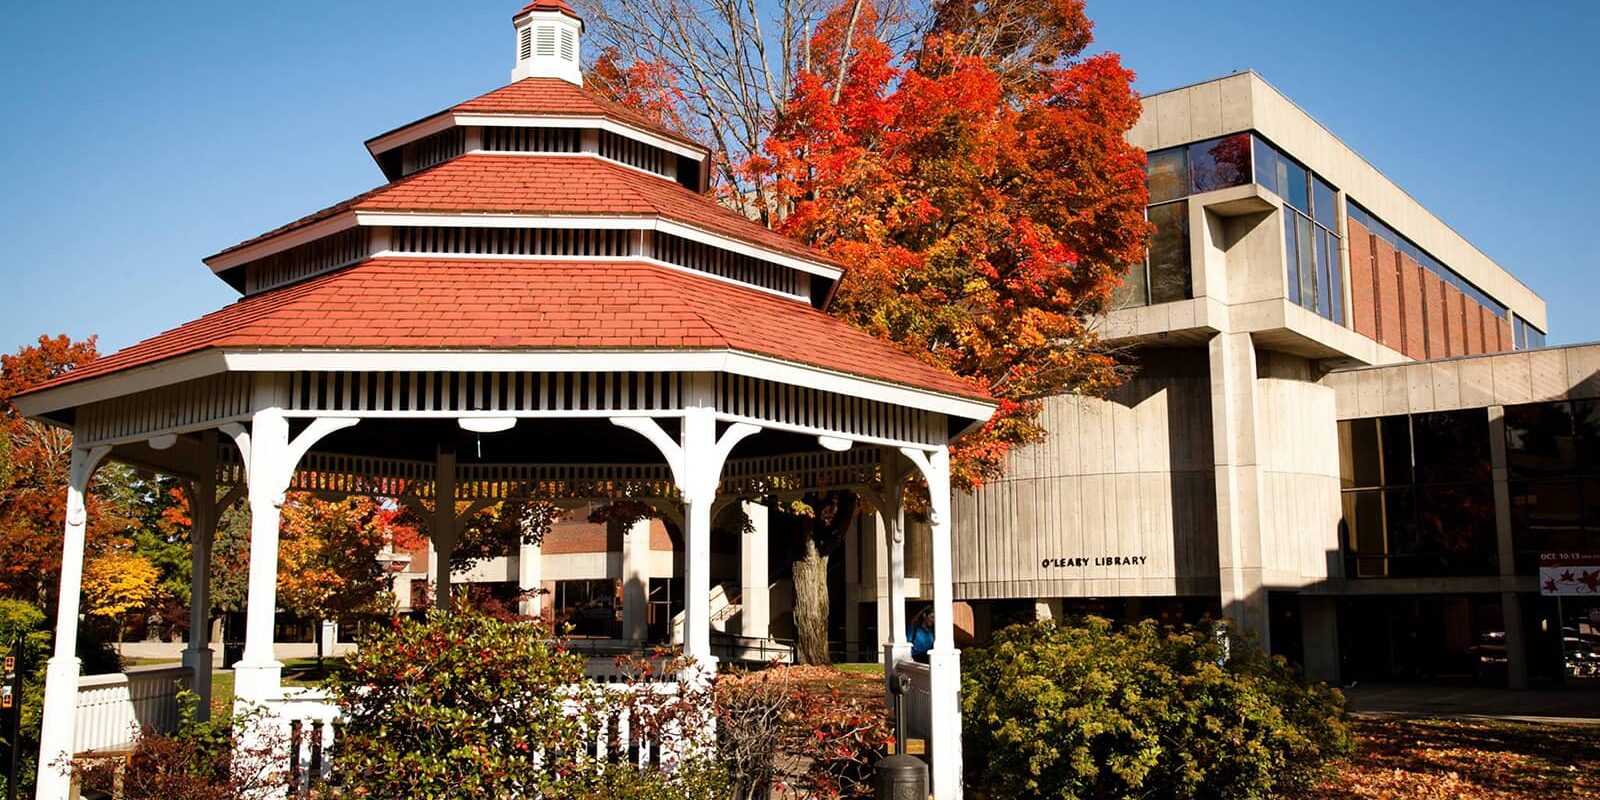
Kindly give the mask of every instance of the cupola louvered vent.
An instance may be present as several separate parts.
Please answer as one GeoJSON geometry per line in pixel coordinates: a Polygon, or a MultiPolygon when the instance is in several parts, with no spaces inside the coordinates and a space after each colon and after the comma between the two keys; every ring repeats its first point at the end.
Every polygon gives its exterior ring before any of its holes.
{"type": "Polygon", "coordinates": [[[608,131],[601,131],[599,139],[599,154],[604,157],[663,176],[674,177],[668,166],[676,167],[676,158],[660,149],[608,131]]]}
{"type": "Polygon", "coordinates": [[[577,57],[576,52],[577,48],[576,37],[574,33],[570,30],[563,30],[560,37],[561,49],[560,57],[564,60],[569,61],[576,61],[577,57]]]}
{"type": "Polygon", "coordinates": [[[249,295],[270,290],[353,264],[366,258],[370,253],[367,229],[357,227],[265,257],[245,266],[245,294],[249,295]]]}
{"type": "Polygon", "coordinates": [[[454,127],[405,145],[402,150],[402,174],[407,175],[436,165],[455,157],[462,155],[465,151],[465,129],[458,127],[454,127]]]}
{"type": "Polygon", "coordinates": [[[543,57],[552,57],[556,55],[556,29],[552,26],[539,26],[534,29],[535,47],[535,55],[543,57]]]}
{"type": "Polygon", "coordinates": [[[636,255],[632,244],[633,232],[626,230],[507,229],[423,227],[404,227],[393,229],[391,244],[393,251],[402,253],[499,256],[538,256],[612,258],[636,255]]]}
{"type": "Polygon", "coordinates": [[[518,53],[519,61],[525,61],[532,57],[533,52],[532,39],[532,28],[524,28],[519,31],[519,44],[518,53]]]}
{"type": "Polygon", "coordinates": [[[583,24],[565,4],[535,5],[526,8],[513,19],[517,40],[517,57],[512,72],[512,81],[518,81],[529,78],[558,78],[580,86],[584,85],[581,68],[583,24]]]}
{"type": "Polygon", "coordinates": [[[525,152],[578,153],[581,148],[581,131],[574,129],[539,128],[486,127],[483,131],[483,146],[485,150],[499,152],[525,152]]]}
{"type": "Polygon", "coordinates": [[[654,240],[654,256],[660,261],[787,294],[802,297],[806,295],[807,277],[798,271],[753,257],[671,235],[658,232],[654,240]]]}

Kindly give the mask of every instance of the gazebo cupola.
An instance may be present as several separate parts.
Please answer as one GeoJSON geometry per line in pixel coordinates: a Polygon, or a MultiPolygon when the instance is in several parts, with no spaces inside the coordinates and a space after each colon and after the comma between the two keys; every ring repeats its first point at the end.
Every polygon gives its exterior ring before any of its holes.
{"type": "Polygon", "coordinates": [[[510,77],[513,82],[528,78],[558,78],[579,86],[583,83],[581,68],[581,40],[583,22],[565,0],[537,0],[522,9],[513,19],[516,33],[516,61],[510,77]]]}

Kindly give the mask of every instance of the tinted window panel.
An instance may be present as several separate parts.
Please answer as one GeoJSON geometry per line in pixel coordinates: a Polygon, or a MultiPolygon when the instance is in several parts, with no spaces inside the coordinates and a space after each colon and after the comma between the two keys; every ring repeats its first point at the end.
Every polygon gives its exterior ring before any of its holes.
{"type": "Polygon", "coordinates": [[[1321,232],[1329,255],[1328,261],[1330,273],[1331,318],[1335,323],[1344,324],[1343,299],[1343,265],[1338,237],[1328,231],[1321,232]]]}
{"type": "Polygon", "coordinates": [[[1507,466],[1512,477],[1533,477],[1553,475],[1570,475],[1576,470],[1578,462],[1571,407],[1566,401],[1509,406],[1505,407],[1505,421],[1507,452],[1507,466]]]}
{"type": "Polygon", "coordinates": [[[1112,301],[1112,308],[1126,308],[1146,305],[1148,301],[1147,287],[1146,264],[1141,263],[1130,266],[1121,284],[1113,290],[1112,301]]]}
{"type": "Polygon", "coordinates": [[[1298,269],[1301,286],[1301,305],[1314,311],[1317,307],[1317,269],[1312,223],[1308,218],[1294,215],[1296,220],[1297,238],[1298,269]]]}
{"type": "Polygon", "coordinates": [[[1286,202],[1303,212],[1310,214],[1308,176],[1304,168],[1293,162],[1283,157],[1280,161],[1280,175],[1283,181],[1281,195],[1286,202]]]}
{"type": "Polygon", "coordinates": [[[1493,495],[1490,483],[1422,488],[1417,493],[1418,524],[1415,554],[1417,575],[1485,575],[1498,573],[1498,562],[1493,495]]]}
{"type": "Polygon", "coordinates": [[[1253,154],[1255,182],[1275,193],[1281,194],[1279,188],[1277,163],[1278,159],[1276,151],[1260,137],[1252,137],[1253,143],[1253,154]]]}
{"type": "Polygon", "coordinates": [[[1539,552],[1582,549],[1589,537],[1584,532],[1584,523],[1591,513],[1591,503],[1600,499],[1600,490],[1593,497],[1579,489],[1600,489],[1575,481],[1513,481],[1510,485],[1510,494],[1513,549],[1517,553],[1515,564],[1518,572],[1536,572],[1539,552]]]}
{"type": "Polygon", "coordinates": [[[1339,421],[1339,430],[1341,465],[1341,483],[1344,488],[1375,487],[1382,485],[1381,457],[1378,420],[1373,418],[1339,421]]]}
{"type": "Polygon", "coordinates": [[[1148,175],[1147,182],[1149,189],[1149,203],[1156,204],[1184,197],[1188,192],[1190,180],[1185,148],[1174,148],[1149,153],[1147,171],[1148,175]]]}
{"type": "Polygon", "coordinates": [[[1187,202],[1181,201],[1152,207],[1148,211],[1150,221],[1158,227],[1151,241],[1149,252],[1149,291],[1151,304],[1187,299],[1191,296],[1190,252],[1187,202]]]}
{"type": "Polygon", "coordinates": [[[1413,415],[1414,460],[1417,484],[1425,484],[1476,481],[1487,481],[1491,475],[1487,414],[1483,409],[1443,412],[1413,415]]]}
{"type": "Polygon", "coordinates": [[[1249,182],[1251,174],[1250,160],[1251,138],[1248,134],[1236,134],[1210,141],[1193,144],[1189,148],[1189,160],[1191,172],[1193,191],[1197,193],[1241,185],[1249,182]]]}
{"type": "Polygon", "coordinates": [[[1334,189],[1319,178],[1313,177],[1313,196],[1312,200],[1315,219],[1324,227],[1334,231],[1338,230],[1337,217],[1337,210],[1334,189]]]}
{"type": "Polygon", "coordinates": [[[1285,257],[1287,276],[1286,284],[1289,300],[1295,303],[1301,303],[1300,279],[1298,269],[1298,252],[1297,237],[1295,225],[1295,215],[1286,209],[1283,213],[1285,229],[1285,257]]]}
{"type": "Polygon", "coordinates": [[[1384,484],[1391,486],[1412,483],[1412,463],[1410,421],[1406,416],[1381,417],[1380,422],[1384,484]]]}
{"type": "Polygon", "coordinates": [[[1594,400],[1573,401],[1571,406],[1579,469],[1588,474],[1600,474],[1600,401],[1594,400]]]}

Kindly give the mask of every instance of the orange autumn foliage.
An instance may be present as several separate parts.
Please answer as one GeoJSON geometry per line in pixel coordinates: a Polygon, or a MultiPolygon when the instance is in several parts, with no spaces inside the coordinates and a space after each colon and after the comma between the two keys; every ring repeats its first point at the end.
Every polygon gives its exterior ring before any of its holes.
{"type": "Polygon", "coordinates": [[[829,311],[859,327],[978,384],[1002,401],[998,414],[984,429],[957,442],[954,451],[957,482],[969,487],[1000,475],[1009,449],[1044,437],[1037,420],[1041,399],[1054,393],[1100,393],[1120,382],[1118,364],[1100,345],[1089,320],[1104,310],[1127,265],[1142,258],[1146,236],[1144,154],[1123,139],[1141,112],[1128,72],[1114,54],[1081,57],[1091,37],[1081,1],[988,4],[990,12],[949,2],[940,6],[940,22],[915,50],[899,54],[872,34],[879,28],[874,3],[860,4],[845,0],[818,26],[809,49],[816,64],[833,65],[849,54],[842,86],[833,68],[801,73],[761,157],[753,158],[745,169],[776,187],[772,214],[782,231],[810,242],[845,264],[848,271],[829,311]],[[1025,45],[996,43],[990,13],[1030,14],[1033,27],[1059,27],[1025,45]]]}

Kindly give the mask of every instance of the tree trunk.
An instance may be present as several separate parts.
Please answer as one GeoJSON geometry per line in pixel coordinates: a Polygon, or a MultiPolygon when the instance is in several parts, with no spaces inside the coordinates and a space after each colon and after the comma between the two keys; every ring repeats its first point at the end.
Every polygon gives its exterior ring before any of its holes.
{"type": "Polygon", "coordinates": [[[808,535],[805,539],[803,556],[792,565],[795,598],[794,613],[796,639],[795,648],[797,663],[804,665],[829,665],[828,641],[829,601],[827,580],[829,557],[818,548],[815,538],[808,535]]]}
{"type": "Polygon", "coordinates": [[[323,620],[318,619],[315,635],[316,645],[316,668],[320,674],[324,666],[324,629],[323,620]]]}

